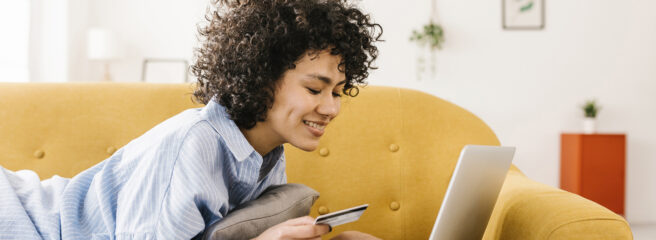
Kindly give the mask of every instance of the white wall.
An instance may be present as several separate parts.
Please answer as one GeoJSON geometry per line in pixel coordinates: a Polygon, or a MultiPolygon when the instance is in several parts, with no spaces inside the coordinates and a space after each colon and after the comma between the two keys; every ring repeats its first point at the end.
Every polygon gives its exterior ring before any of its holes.
{"type": "MultiPolygon", "coordinates": [[[[627,219],[631,222],[656,222],[656,186],[656,175],[651,173],[656,169],[656,125],[656,67],[656,15],[652,14],[656,9],[656,1],[644,0],[620,1],[548,1],[546,7],[546,29],[538,31],[504,31],[501,27],[501,1],[475,0],[465,1],[437,0],[439,18],[446,32],[444,49],[437,55],[437,74],[434,79],[418,82],[415,76],[415,46],[407,40],[412,29],[418,28],[429,19],[430,0],[397,1],[363,0],[360,5],[384,26],[384,42],[380,44],[379,69],[371,74],[370,81],[371,85],[391,85],[422,90],[449,100],[475,113],[491,126],[504,145],[513,145],[518,147],[514,163],[532,179],[557,187],[559,179],[559,133],[564,132],[576,132],[580,130],[582,113],[579,107],[586,99],[595,97],[603,107],[598,117],[600,132],[627,133],[627,219]]],[[[113,29],[125,43],[127,55],[125,59],[112,65],[112,72],[116,81],[140,81],[141,61],[146,57],[170,57],[191,59],[195,42],[196,24],[204,15],[206,1],[99,0],[89,3],[89,26],[113,29]]],[[[101,79],[102,70],[98,63],[89,62],[89,72],[70,73],[74,81],[101,79]]]]}
{"type": "Polygon", "coordinates": [[[619,1],[546,1],[546,29],[539,31],[504,31],[501,27],[501,1],[478,0],[474,1],[437,0],[439,18],[445,29],[445,46],[437,57],[437,77],[429,81],[419,82],[415,81],[415,56],[407,40],[410,32],[428,20],[430,1],[413,1],[402,4],[396,1],[364,0],[362,5],[384,26],[386,42],[380,44],[381,54],[378,71],[371,75],[371,84],[397,86],[422,90],[447,99],[475,113],[491,126],[504,145],[513,145],[518,147],[514,163],[532,179],[554,186],[559,185],[559,133],[564,132],[580,132],[582,113],[578,106],[589,98],[596,97],[603,108],[598,115],[599,130],[603,133],[627,133],[627,178],[626,217],[631,222],[656,222],[656,177],[653,173],[656,169],[656,124],[656,48],[656,2],[647,0],[619,1]]]}
{"type": "Polygon", "coordinates": [[[68,29],[67,34],[69,38],[68,44],[67,46],[69,59],[68,60],[68,65],[69,81],[89,81],[89,62],[86,49],[87,30],[89,29],[89,5],[93,3],[93,1],[83,0],[66,0],[69,2],[68,9],[69,13],[67,23],[68,21],[68,29]]]}
{"type": "MultiPolygon", "coordinates": [[[[142,61],[147,58],[164,58],[185,59],[191,64],[193,49],[196,45],[197,24],[203,20],[208,1],[204,0],[189,0],[185,1],[167,0],[141,0],[137,1],[125,0],[96,0],[89,3],[88,27],[98,27],[108,29],[114,32],[123,48],[124,58],[110,63],[110,68],[114,81],[141,81],[142,61]]],[[[97,81],[103,78],[103,63],[90,60],[83,60],[89,67],[88,73],[78,73],[76,81],[97,81]]]]}

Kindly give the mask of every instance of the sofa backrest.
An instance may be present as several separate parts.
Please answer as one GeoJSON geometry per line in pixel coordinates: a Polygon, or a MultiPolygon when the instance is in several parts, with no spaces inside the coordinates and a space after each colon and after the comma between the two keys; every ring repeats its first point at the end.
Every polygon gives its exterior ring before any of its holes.
{"type": "Polygon", "coordinates": [[[375,233],[384,239],[427,239],[429,235],[461,150],[466,144],[499,145],[499,141],[489,127],[473,114],[447,101],[419,91],[389,87],[367,86],[355,97],[344,102],[339,116],[327,128],[318,148],[313,152],[305,152],[296,148],[286,147],[288,181],[305,184],[317,190],[322,195],[313,206],[312,214],[317,215],[327,210],[334,211],[366,203],[371,205],[360,220],[341,228],[375,233]]]}
{"type": "MultiPolygon", "coordinates": [[[[318,148],[312,152],[304,152],[286,143],[287,173],[289,182],[306,184],[321,193],[311,212],[313,216],[366,203],[371,205],[359,221],[342,226],[339,230],[355,230],[372,233],[385,239],[427,239],[434,222],[461,149],[465,144],[499,145],[499,141],[489,127],[473,114],[449,102],[419,91],[389,87],[366,86],[356,98],[343,98],[342,111],[327,128],[318,148]]],[[[0,165],[11,170],[28,169],[36,171],[43,180],[55,174],[66,177],[71,177],[105,159],[118,149],[162,121],[188,108],[202,107],[191,102],[192,86],[184,84],[105,83],[0,83],[0,165]]]]}
{"type": "Polygon", "coordinates": [[[65,177],[71,177],[84,170],[109,157],[118,149],[164,120],[186,109],[200,106],[192,104],[191,97],[192,88],[188,85],[176,84],[114,83],[0,83],[0,165],[10,170],[31,169],[38,173],[43,180],[56,174],[65,177]]]}

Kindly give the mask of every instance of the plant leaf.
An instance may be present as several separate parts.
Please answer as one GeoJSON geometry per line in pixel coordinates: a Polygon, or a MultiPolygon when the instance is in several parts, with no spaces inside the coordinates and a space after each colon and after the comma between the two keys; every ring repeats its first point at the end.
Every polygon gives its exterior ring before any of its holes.
{"type": "Polygon", "coordinates": [[[525,12],[531,10],[533,6],[533,1],[530,2],[526,5],[521,7],[520,10],[520,12],[525,12]]]}

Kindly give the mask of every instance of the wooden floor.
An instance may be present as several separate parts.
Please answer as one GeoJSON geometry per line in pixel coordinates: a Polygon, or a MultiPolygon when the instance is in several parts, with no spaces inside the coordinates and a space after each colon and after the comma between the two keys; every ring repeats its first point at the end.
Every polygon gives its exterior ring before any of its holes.
{"type": "Polygon", "coordinates": [[[652,223],[654,224],[630,224],[633,233],[634,239],[635,240],[655,240],[656,238],[656,223],[652,223]]]}

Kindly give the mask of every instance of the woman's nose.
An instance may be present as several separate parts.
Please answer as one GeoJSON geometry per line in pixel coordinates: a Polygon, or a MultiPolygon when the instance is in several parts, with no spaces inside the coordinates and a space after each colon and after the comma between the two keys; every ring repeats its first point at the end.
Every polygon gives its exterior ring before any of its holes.
{"type": "Polygon", "coordinates": [[[319,106],[318,107],[318,112],[322,115],[327,116],[331,119],[335,117],[336,117],[339,112],[340,108],[340,99],[338,98],[332,97],[332,94],[329,95],[331,96],[322,98],[322,100],[319,106]]]}

